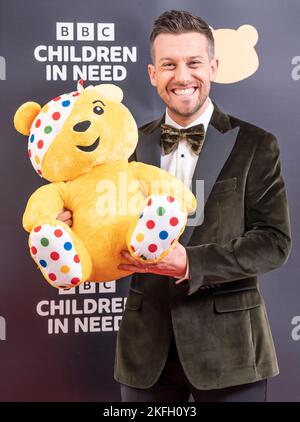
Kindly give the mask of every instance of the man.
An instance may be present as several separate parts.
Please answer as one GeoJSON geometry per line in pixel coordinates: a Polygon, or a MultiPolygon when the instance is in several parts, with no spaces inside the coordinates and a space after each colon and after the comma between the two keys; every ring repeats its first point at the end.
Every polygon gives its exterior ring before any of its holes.
{"type": "Polygon", "coordinates": [[[255,126],[223,113],[209,98],[210,86],[217,73],[218,61],[214,56],[214,41],[210,28],[202,19],[187,12],[171,11],[162,14],[155,22],[150,39],[153,62],[148,68],[150,81],[167,107],[163,117],[142,127],[134,159],[163,168],[188,183],[192,177],[195,194],[195,180],[204,180],[205,199],[204,220],[199,219],[195,227],[188,227],[177,245],[164,260],[157,264],[139,264],[127,251],[121,252],[128,262],[119,267],[134,272],[124,314],[118,335],[114,378],[121,383],[122,400],[127,401],[187,401],[191,392],[196,401],[264,401],[266,396],[266,379],[278,374],[277,361],[264,303],[259,291],[257,275],[279,267],[286,261],[290,250],[290,230],[287,199],[280,166],[278,145],[274,136],[255,126]],[[197,145],[182,130],[196,125],[197,145]],[[206,137],[199,135],[204,129],[206,137]]]}

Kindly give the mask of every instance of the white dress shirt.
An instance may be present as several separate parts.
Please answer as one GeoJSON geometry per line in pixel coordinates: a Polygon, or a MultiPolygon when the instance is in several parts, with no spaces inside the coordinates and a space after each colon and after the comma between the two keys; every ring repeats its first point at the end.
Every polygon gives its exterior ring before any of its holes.
{"type": "MultiPolygon", "coordinates": [[[[191,186],[191,182],[198,159],[198,155],[193,152],[187,141],[184,139],[178,143],[178,148],[165,156],[163,148],[161,150],[161,168],[167,171],[179,179],[189,187],[191,186]]],[[[199,124],[203,124],[206,133],[207,128],[213,112],[214,107],[209,97],[208,99],[208,105],[203,114],[185,128],[187,128],[199,124]]],[[[183,127],[176,123],[169,115],[167,109],[166,111],[165,123],[178,129],[183,129],[183,127]]]]}
{"type": "MultiPolygon", "coordinates": [[[[190,188],[197,161],[199,156],[193,152],[191,148],[185,139],[184,139],[179,142],[177,149],[166,155],[164,153],[163,147],[161,147],[161,168],[167,171],[178,178],[190,188]]],[[[209,97],[208,100],[208,105],[203,114],[185,128],[187,128],[199,124],[203,124],[205,132],[206,133],[207,128],[213,113],[214,107],[209,97]]],[[[169,115],[167,109],[166,111],[165,123],[178,129],[183,129],[183,127],[176,123],[169,115]]],[[[189,278],[189,264],[187,260],[187,267],[185,277],[173,277],[178,278],[176,284],[180,283],[180,282],[189,278]]]]}

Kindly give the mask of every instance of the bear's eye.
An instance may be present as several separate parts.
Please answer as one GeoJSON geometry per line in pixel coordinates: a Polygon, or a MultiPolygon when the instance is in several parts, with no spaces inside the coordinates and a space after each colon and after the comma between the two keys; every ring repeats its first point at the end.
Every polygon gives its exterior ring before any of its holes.
{"type": "Polygon", "coordinates": [[[100,106],[96,106],[93,108],[93,112],[98,115],[100,115],[104,113],[104,111],[100,106]]]}

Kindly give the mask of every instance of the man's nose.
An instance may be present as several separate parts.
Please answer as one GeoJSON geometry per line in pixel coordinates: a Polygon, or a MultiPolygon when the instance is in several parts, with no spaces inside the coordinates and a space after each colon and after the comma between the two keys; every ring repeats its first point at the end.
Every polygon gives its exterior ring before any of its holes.
{"type": "Polygon", "coordinates": [[[176,67],[175,74],[175,79],[177,82],[186,83],[189,81],[190,81],[190,71],[186,65],[185,64],[181,64],[176,67]]]}
{"type": "Polygon", "coordinates": [[[92,122],[85,120],[87,121],[82,121],[73,126],[73,130],[77,132],[84,132],[90,127],[91,123],[92,122]]]}

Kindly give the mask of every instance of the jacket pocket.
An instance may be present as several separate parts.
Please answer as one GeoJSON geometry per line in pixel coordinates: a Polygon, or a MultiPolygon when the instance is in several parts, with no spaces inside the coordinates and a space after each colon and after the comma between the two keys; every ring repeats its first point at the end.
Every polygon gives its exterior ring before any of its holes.
{"type": "Polygon", "coordinates": [[[141,309],[144,295],[143,293],[131,288],[130,288],[128,296],[126,301],[125,308],[126,310],[130,310],[137,311],[141,309]]]}
{"type": "Polygon", "coordinates": [[[258,307],[262,304],[262,300],[259,291],[255,288],[251,289],[246,289],[228,292],[219,292],[213,293],[214,307],[216,313],[222,313],[239,311],[246,310],[258,307]]]}
{"type": "Polygon", "coordinates": [[[235,191],[237,187],[237,177],[233,177],[235,178],[220,180],[216,182],[213,188],[212,193],[221,193],[229,191],[235,191]]]}

